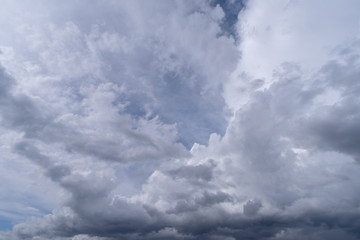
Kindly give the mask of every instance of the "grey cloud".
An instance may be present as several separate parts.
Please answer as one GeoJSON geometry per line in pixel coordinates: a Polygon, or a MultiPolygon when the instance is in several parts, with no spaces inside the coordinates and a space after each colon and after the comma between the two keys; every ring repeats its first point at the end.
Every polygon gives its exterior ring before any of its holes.
{"type": "Polygon", "coordinates": [[[24,141],[17,143],[14,147],[14,151],[24,156],[33,161],[38,165],[46,169],[50,167],[52,163],[49,159],[49,158],[40,153],[38,149],[30,144],[30,143],[24,141]]]}
{"type": "Polygon", "coordinates": [[[307,238],[305,239],[318,240],[322,240],[329,239],[333,240],[338,239],[344,239],[353,240],[358,239],[357,237],[350,234],[343,230],[339,229],[334,229],[323,227],[318,228],[314,228],[308,227],[310,228],[300,229],[291,229],[287,228],[277,233],[275,237],[269,238],[269,240],[273,240],[277,239],[280,240],[284,239],[289,240],[297,240],[304,239],[305,236],[307,238]]]}
{"type": "MultiPolygon", "coordinates": [[[[256,239],[262,240],[289,239],[359,239],[359,193],[353,190],[359,187],[359,164],[352,160],[359,158],[358,97],[358,59],[345,53],[355,51],[352,47],[335,58],[340,62],[331,62],[309,78],[296,63],[284,63],[273,75],[274,83],[266,89],[260,89],[264,82],[255,79],[250,85],[251,92],[249,101],[239,109],[229,124],[223,136],[212,135],[207,145],[195,145],[190,156],[182,145],[176,143],[176,128],[162,123],[189,123],[189,132],[201,126],[207,129],[194,131],[193,135],[205,135],[214,130],[221,133],[224,107],[219,82],[208,84],[206,70],[220,79],[227,76],[223,71],[217,76],[211,63],[203,67],[195,64],[200,60],[209,60],[219,63],[222,58],[214,59],[205,54],[222,39],[227,45],[229,40],[216,36],[220,28],[213,22],[209,25],[204,10],[200,13],[178,3],[186,9],[178,19],[182,28],[197,37],[183,38],[173,46],[179,56],[158,49],[166,49],[178,39],[167,38],[172,34],[152,35],[153,27],[164,21],[163,16],[151,18],[155,13],[131,4],[124,9],[139,9],[129,22],[121,23],[120,28],[140,36],[141,41],[135,43],[136,51],[112,62],[112,66],[120,66],[105,73],[109,79],[126,82],[128,93],[123,95],[98,82],[71,107],[82,110],[49,117],[41,111],[37,101],[25,95],[16,95],[11,92],[12,80],[2,72],[1,106],[15,113],[8,115],[2,114],[4,123],[12,130],[25,131],[25,137],[14,146],[13,151],[43,168],[46,175],[63,188],[67,195],[61,206],[45,217],[15,225],[12,233],[1,233],[0,239],[64,239],[68,240],[95,239],[107,240],[124,239],[256,239]],[[90,170],[82,168],[100,159],[111,161],[103,162],[111,171],[114,162],[161,159],[168,160],[149,177],[138,194],[128,197],[117,195],[118,176],[97,168],[100,164],[90,170]],[[197,48],[203,44],[195,41],[204,34],[195,35],[199,29],[208,30],[204,36],[215,36],[214,42],[197,56],[190,49],[182,50],[182,42],[191,41],[197,48]],[[76,157],[86,157],[81,168],[72,165],[76,159],[59,160],[42,150],[61,144],[57,151],[76,157]],[[317,101],[330,87],[339,90],[340,97],[337,103],[325,106],[317,101]],[[145,102],[150,102],[151,113],[160,114],[159,118],[147,116],[145,102]],[[169,59],[174,59],[175,66],[167,65],[161,70],[158,65],[169,63],[169,59]],[[132,104],[143,106],[131,112],[132,104]],[[116,104],[131,101],[122,108],[116,104]],[[327,157],[334,152],[339,152],[334,158],[327,157]],[[138,32],[131,32],[131,23],[138,32]],[[210,106],[202,106],[211,99],[210,106]],[[144,38],[149,40],[140,46],[144,38]],[[144,95],[146,100],[138,100],[144,95]],[[188,113],[195,110],[194,116],[188,113]]],[[[171,5],[155,10],[159,5],[145,4],[156,13],[167,13],[171,5]]],[[[183,142],[191,142],[195,139],[187,132],[183,142]]],[[[95,13],[89,8],[82,17],[87,18],[95,13]]],[[[102,52],[102,56],[115,58],[115,54],[102,52]]],[[[113,16],[106,15],[104,22],[114,21],[113,16]]],[[[223,64],[230,72],[234,64],[223,64]]],[[[78,16],[77,23],[88,24],[78,16]]],[[[227,52],[235,48],[231,47],[223,50],[227,52]]],[[[115,7],[108,10],[113,15],[115,7]]],[[[232,53],[228,59],[236,59],[232,53]]]]}
{"type": "Polygon", "coordinates": [[[52,215],[46,217],[44,223],[48,229],[44,229],[40,226],[32,226],[32,222],[29,227],[25,224],[19,225],[14,229],[15,233],[20,239],[29,238],[36,235],[48,237],[59,236],[73,236],[77,234],[84,233],[99,235],[111,235],[112,232],[120,232],[124,233],[139,230],[139,225],[146,226],[147,216],[146,211],[139,206],[133,206],[121,200],[117,200],[112,205],[110,193],[115,188],[115,183],[106,178],[101,177],[94,175],[82,176],[77,174],[73,174],[68,166],[62,165],[54,165],[51,159],[43,154],[35,147],[25,142],[21,142],[16,145],[14,149],[16,152],[25,156],[43,168],[44,168],[46,175],[50,177],[53,181],[58,182],[70,195],[65,204],[68,209],[65,208],[64,212],[58,212],[52,215]],[[142,215],[134,215],[130,210],[140,213],[142,215]]]}
{"type": "Polygon", "coordinates": [[[210,159],[206,164],[202,164],[194,166],[193,165],[187,166],[181,166],[178,168],[167,171],[167,173],[171,175],[174,178],[183,178],[189,180],[198,180],[209,181],[212,179],[213,175],[212,171],[216,166],[216,165],[214,161],[210,159]]]}
{"type": "Polygon", "coordinates": [[[233,198],[228,194],[222,192],[210,193],[206,191],[200,196],[197,196],[193,199],[191,199],[177,200],[177,204],[174,208],[167,211],[166,212],[166,213],[171,214],[179,214],[189,212],[194,212],[200,209],[208,207],[211,207],[212,205],[224,202],[232,202],[233,198]]]}
{"type": "Polygon", "coordinates": [[[1,86],[0,90],[0,94],[2,101],[4,101],[3,98],[5,98],[8,94],[8,92],[10,88],[14,83],[10,76],[6,73],[4,68],[1,65],[0,70],[0,76],[1,80],[0,82],[1,86]]]}
{"type": "Polygon", "coordinates": [[[63,178],[64,177],[70,175],[71,171],[69,167],[68,166],[56,165],[48,170],[47,176],[49,176],[52,180],[56,182],[63,178]]]}
{"type": "MultiPolygon", "coordinates": [[[[171,224],[178,234],[169,238],[171,239],[208,239],[217,236],[224,238],[229,237],[236,239],[298,239],[302,236],[308,236],[313,239],[320,239],[333,233],[337,236],[343,236],[352,239],[357,239],[358,235],[358,224],[356,221],[357,216],[349,214],[336,214],[330,215],[326,213],[310,212],[302,216],[292,217],[270,216],[261,216],[251,220],[242,218],[240,215],[222,215],[221,212],[214,212],[214,218],[193,214],[181,222],[171,224]]],[[[91,236],[103,237],[107,239],[156,239],[154,232],[160,233],[170,225],[170,222],[151,224],[152,221],[145,221],[142,215],[125,220],[118,219],[114,222],[110,221],[109,213],[105,219],[98,215],[93,221],[88,217],[84,219],[75,218],[68,215],[64,216],[57,214],[48,219],[43,220],[42,226],[47,226],[47,230],[41,230],[35,225],[27,225],[25,224],[17,225],[14,230],[16,235],[21,239],[34,236],[42,236],[51,238],[57,236],[73,236],[81,233],[91,236]]]]}
{"type": "Polygon", "coordinates": [[[256,214],[260,209],[262,206],[262,202],[256,199],[254,200],[248,200],[243,207],[243,211],[246,216],[252,216],[256,214]]]}
{"type": "Polygon", "coordinates": [[[14,79],[6,73],[4,68],[0,67],[0,80],[1,84],[0,97],[0,105],[2,110],[1,113],[2,117],[1,122],[6,126],[20,130],[25,132],[26,135],[31,135],[35,131],[41,130],[48,120],[46,116],[44,116],[38,107],[33,103],[32,99],[24,95],[13,95],[13,88],[16,83],[14,79]]]}
{"type": "Polygon", "coordinates": [[[64,177],[70,175],[71,171],[69,167],[64,165],[58,165],[53,162],[50,158],[44,155],[35,147],[29,143],[24,141],[18,143],[14,146],[13,150],[17,153],[24,156],[33,162],[37,165],[41,167],[45,170],[45,175],[51,178],[54,182],[58,182],[64,177]]]}
{"type": "MultiPolygon", "coordinates": [[[[166,84],[155,91],[159,97],[158,101],[165,103],[159,108],[158,113],[165,122],[177,122],[181,138],[186,146],[191,147],[194,142],[204,143],[208,138],[211,132],[217,132],[223,134],[225,131],[226,123],[226,119],[221,119],[217,116],[222,115],[225,111],[224,107],[225,103],[220,94],[212,93],[202,93],[203,89],[202,88],[203,83],[197,84],[194,86],[190,86],[183,84],[186,78],[202,79],[202,76],[197,76],[196,72],[194,73],[190,72],[187,77],[183,72],[180,77],[179,72],[175,73],[169,72],[163,78],[166,84]],[[192,133],[197,132],[196,136],[192,133]]],[[[185,72],[192,71],[184,69],[185,72]]]]}
{"type": "Polygon", "coordinates": [[[325,106],[321,108],[309,118],[306,132],[309,136],[313,136],[313,144],[323,149],[336,151],[350,155],[359,161],[360,157],[359,147],[360,137],[360,129],[358,123],[360,119],[359,110],[359,98],[358,94],[360,86],[357,80],[360,73],[358,68],[359,56],[359,49],[358,44],[353,44],[348,49],[351,53],[351,57],[343,56],[340,60],[331,62],[323,67],[321,71],[322,76],[319,80],[320,84],[327,84],[327,86],[337,90],[340,95],[340,100],[331,106],[325,106]]]}
{"type": "MultiPolygon", "coordinates": [[[[278,82],[273,84],[268,90],[255,92],[249,104],[238,112],[227,133],[221,141],[220,151],[224,156],[218,155],[211,161],[201,164],[182,165],[164,171],[166,177],[161,187],[155,182],[149,182],[150,190],[146,189],[166,203],[171,203],[173,207],[164,210],[145,202],[130,203],[120,198],[116,199],[111,206],[113,186],[111,182],[93,175],[84,176],[70,175],[58,181],[72,195],[66,204],[72,214],[64,215],[56,213],[42,220],[49,230],[39,227],[35,228],[25,224],[17,226],[14,230],[20,239],[39,235],[49,237],[61,235],[67,237],[84,234],[112,239],[156,239],[157,234],[167,228],[174,228],[177,234],[168,237],[175,239],[209,239],[213,238],[256,239],[298,239],[305,236],[311,239],[323,239],[336,236],[356,240],[359,236],[358,212],[352,212],[356,207],[355,203],[349,202],[331,212],[330,208],[339,206],[326,196],[338,199],[336,188],[323,191],[332,185],[325,184],[310,192],[308,187],[312,180],[299,177],[303,174],[312,174],[297,168],[298,156],[292,151],[292,147],[308,147],[303,144],[305,136],[311,139],[318,135],[323,137],[318,131],[312,131],[307,135],[305,130],[317,119],[315,115],[308,119],[304,117],[310,108],[314,106],[316,97],[324,92],[320,89],[308,90],[296,68],[286,65],[284,71],[277,75],[278,82]],[[231,179],[231,191],[238,191],[237,196],[214,190],[217,184],[227,178],[231,179]],[[232,212],[225,211],[220,204],[235,205],[250,196],[260,200],[249,200],[242,205],[242,209],[232,212]],[[172,187],[171,182],[182,183],[189,188],[187,192],[177,193],[172,187]],[[312,208],[299,202],[312,199],[323,203],[316,208],[312,208]],[[166,188],[167,195],[162,195],[158,190],[162,187],[166,188]],[[226,168],[225,173],[213,172],[218,168],[226,168]],[[207,182],[207,185],[197,185],[198,180],[207,182]],[[275,213],[263,213],[269,210],[269,204],[275,213]],[[226,165],[226,159],[233,159],[230,165],[226,165]],[[290,210],[298,205],[300,209],[290,210]]],[[[350,152],[346,149],[321,140],[311,147],[317,151],[323,151],[325,143],[328,150],[350,152]]],[[[42,160],[42,155],[38,156],[35,150],[20,145],[16,148],[22,154],[42,160]]],[[[321,181],[326,181],[330,177],[316,171],[321,181]]],[[[324,115],[324,119],[332,119],[330,115],[324,115]]],[[[328,108],[337,112],[337,106],[328,108]]],[[[340,105],[340,109],[344,112],[344,106],[340,105]]],[[[343,124],[352,128],[353,124],[343,124]]],[[[344,195],[351,189],[345,189],[344,195]]],[[[351,174],[344,170],[343,174],[351,174]]],[[[351,105],[349,113],[353,112],[351,105]]]]}
{"type": "MultiPolygon", "coordinates": [[[[166,142],[156,136],[150,134],[158,134],[157,130],[162,131],[162,124],[153,120],[153,126],[158,128],[154,132],[146,134],[142,132],[142,129],[136,129],[135,121],[131,122],[133,130],[130,125],[121,126],[117,126],[112,123],[107,122],[110,126],[114,125],[112,130],[120,133],[112,138],[104,137],[100,132],[95,132],[95,135],[87,134],[78,129],[72,127],[62,123],[57,122],[56,116],[47,112],[47,109],[41,110],[38,102],[23,94],[16,94],[12,93],[12,86],[16,82],[1,69],[1,81],[3,85],[0,103],[2,110],[2,124],[11,129],[25,133],[25,138],[39,140],[46,144],[57,143],[64,144],[67,150],[91,156],[95,156],[100,159],[121,162],[125,162],[149,159],[161,159],[165,157],[175,157],[186,156],[185,148],[181,144],[173,142],[166,142]],[[132,147],[118,147],[126,144],[126,142],[133,142],[132,147]]],[[[129,121],[129,118],[121,118],[119,115],[119,122],[124,120],[129,121]]],[[[20,144],[17,150],[22,150],[20,144]]],[[[142,127],[137,124],[138,128],[142,127]]]]}
{"type": "Polygon", "coordinates": [[[353,98],[349,101],[347,101],[339,106],[329,109],[320,116],[314,117],[309,125],[309,130],[314,134],[315,144],[324,149],[337,151],[354,156],[356,160],[360,161],[360,144],[359,146],[360,138],[360,127],[358,123],[360,120],[360,116],[357,112],[360,106],[356,103],[356,99],[353,98]]]}
{"type": "MultiPolygon", "coordinates": [[[[45,28],[46,36],[51,41],[46,41],[35,44],[36,48],[29,51],[36,51],[45,56],[53,56],[49,59],[40,59],[40,63],[48,67],[48,74],[53,74],[70,84],[70,87],[64,87],[66,91],[79,92],[79,89],[92,83],[96,84],[109,81],[126,87],[127,91],[118,98],[129,103],[126,110],[135,116],[144,117],[150,110],[153,116],[158,115],[162,122],[170,124],[177,123],[180,140],[189,148],[196,142],[205,143],[210,133],[215,132],[224,133],[226,126],[226,117],[222,117],[227,110],[221,93],[221,85],[236,65],[238,54],[231,38],[217,36],[221,31],[217,22],[210,17],[207,13],[213,10],[207,3],[195,1],[191,4],[186,4],[179,2],[160,1],[155,4],[146,4],[135,2],[130,3],[122,2],[101,2],[94,1],[90,7],[83,7],[80,1],[72,4],[66,3],[60,7],[55,4],[44,4],[57,21],[68,22],[64,28],[61,24],[56,24],[54,29],[48,29],[40,24],[39,29],[45,28]],[[172,14],[178,21],[170,21],[166,18],[172,14]],[[113,37],[114,41],[102,41],[109,35],[113,37]],[[215,50],[220,43],[222,54],[218,54],[215,50]],[[105,51],[103,46],[99,45],[106,45],[111,50],[105,51]],[[113,16],[117,16],[121,21],[114,21],[113,16]],[[162,26],[166,26],[167,32],[163,32],[162,26]],[[112,52],[111,47],[120,49],[112,52]],[[204,29],[201,35],[197,29],[204,29]],[[94,11],[91,7],[96,7],[99,11],[94,11]],[[63,19],[66,15],[72,20],[63,19]],[[208,45],[201,44],[207,40],[208,45]],[[178,38],[180,31],[182,39],[178,38]]],[[[33,42],[33,37],[28,37],[29,45],[33,42]]],[[[42,40],[39,36],[35,35],[37,40],[42,40]]],[[[28,35],[34,35],[31,31],[28,35]]],[[[242,4],[232,4],[238,6],[242,4]]]]}

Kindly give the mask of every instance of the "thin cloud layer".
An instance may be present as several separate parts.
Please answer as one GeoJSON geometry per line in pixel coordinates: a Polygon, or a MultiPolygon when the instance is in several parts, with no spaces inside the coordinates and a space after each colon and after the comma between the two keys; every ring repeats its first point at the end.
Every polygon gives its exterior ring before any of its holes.
{"type": "Polygon", "coordinates": [[[180,1],[132,2],[103,1],[86,4],[82,1],[65,1],[63,5],[37,0],[34,5],[5,1],[0,22],[9,21],[9,34],[0,34],[1,64],[0,76],[1,166],[2,194],[0,201],[0,216],[14,226],[0,233],[0,239],[20,240],[29,239],[87,240],[142,239],[260,239],[268,240],[295,239],[360,239],[360,195],[357,190],[360,186],[360,127],[359,99],[360,53],[357,1],[327,2],[328,12],[323,12],[324,4],[287,1],[268,2],[254,0],[245,2],[195,1],[186,4],[180,1]]]}

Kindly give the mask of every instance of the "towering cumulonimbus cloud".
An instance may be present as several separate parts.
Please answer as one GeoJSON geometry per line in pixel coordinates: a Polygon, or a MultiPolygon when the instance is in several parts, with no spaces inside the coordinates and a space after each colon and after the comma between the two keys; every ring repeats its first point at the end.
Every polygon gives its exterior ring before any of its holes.
{"type": "Polygon", "coordinates": [[[0,240],[46,239],[65,240],[166,239],[262,239],[267,240],[296,239],[359,239],[360,141],[360,51],[358,1],[307,2],[303,1],[148,1],[66,1],[58,3],[39,0],[32,2],[5,1],[0,11],[0,64],[0,167],[0,240]]]}

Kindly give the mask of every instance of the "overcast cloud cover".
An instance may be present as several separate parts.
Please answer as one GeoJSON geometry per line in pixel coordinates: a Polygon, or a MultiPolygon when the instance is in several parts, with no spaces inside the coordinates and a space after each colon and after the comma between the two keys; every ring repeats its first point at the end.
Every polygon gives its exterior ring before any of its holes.
{"type": "Polygon", "coordinates": [[[110,240],[121,239],[258,240],[351,240],[360,239],[360,4],[357,0],[308,1],[304,0],[244,1],[203,0],[195,1],[165,0],[142,1],[82,0],[48,1],[44,0],[26,1],[3,0],[0,9],[0,240],[110,240]]]}

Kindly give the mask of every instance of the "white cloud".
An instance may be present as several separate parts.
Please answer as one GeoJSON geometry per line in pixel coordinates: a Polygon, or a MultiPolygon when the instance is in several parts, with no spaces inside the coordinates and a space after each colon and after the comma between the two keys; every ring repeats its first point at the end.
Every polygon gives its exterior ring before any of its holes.
{"type": "Polygon", "coordinates": [[[225,86],[225,99],[231,108],[238,109],[238,102],[246,102],[249,86],[249,82],[260,79],[265,81],[265,86],[269,86],[274,80],[273,75],[282,63],[286,62],[295,63],[301,66],[303,73],[309,76],[331,58],[331,54],[335,48],[352,41],[354,37],[358,34],[360,26],[360,20],[357,10],[358,2],[349,0],[344,2],[334,1],[327,1],[325,5],[321,2],[291,1],[286,0],[278,1],[268,1],[264,2],[255,0],[247,2],[247,10],[239,14],[238,28],[241,36],[241,43],[239,48],[243,60],[238,63],[237,70],[233,72],[231,83],[225,86]]]}
{"type": "MultiPolygon", "coordinates": [[[[4,199],[1,210],[25,208],[24,215],[33,214],[39,203],[56,208],[49,214],[17,224],[11,233],[1,233],[0,239],[193,239],[324,239],[330,236],[352,239],[358,238],[359,194],[353,190],[359,188],[359,145],[358,82],[360,58],[359,52],[357,2],[327,2],[328,11],[324,12],[323,3],[292,1],[267,2],[252,0],[240,14],[238,25],[240,44],[236,47],[234,39],[222,36],[221,24],[227,13],[217,5],[211,7],[205,2],[195,1],[188,5],[181,2],[95,2],[90,6],[84,6],[81,1],[73,3],[67,2],[56,12],[57,4],[47,3],[39,10],[32,8],[24,18],[15,14],[14,26],[21,26],[10,33],[25,40],[12,44],[4,36],[1,77],[0,106],[7,111],[1,113],[2,134],[1,151],[3,155],[1,171],[5,173],[1,178],[11,182],[3,191],[8,192],[32,181],[36,173],[40,185],[4,199]],[[47,189],[59,199],[41,197],[47,189]],[[37,200],[21,201],[21,195],[36,196],[37,200]],[[30,173],[15,174],[29,166],[30,173]],[[228,119],[228,107],[235,113],[228,119]],[[13,200],[20,202],[20,207],[10,204],[13,200]],[[7,165],[12,157],[16,160],[7,165]]],[[[15,5],[7,2],[8,11],[16,13],[15,5]]]]}

